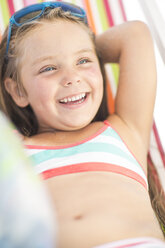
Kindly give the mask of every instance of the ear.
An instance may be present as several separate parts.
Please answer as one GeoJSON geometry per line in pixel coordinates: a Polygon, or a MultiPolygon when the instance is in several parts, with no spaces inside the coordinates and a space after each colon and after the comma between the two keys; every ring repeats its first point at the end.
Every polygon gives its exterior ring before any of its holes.
{"type": "Polygon", "coordinates": [[[25,107],[29,104],[28,99],[26,94],[20,90],[18,85],[14,80],[10,78],[6,78],[4,83],[5,85],[6,90],[11,96],[15,103],[20,107],[25,107]]]}

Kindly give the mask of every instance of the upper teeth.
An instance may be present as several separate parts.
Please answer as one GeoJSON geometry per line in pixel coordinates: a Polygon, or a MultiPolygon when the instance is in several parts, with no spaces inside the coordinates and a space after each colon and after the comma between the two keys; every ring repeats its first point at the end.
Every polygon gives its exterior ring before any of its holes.
{"type": "Polygon", "coordinates": [[[85,97],[86,94],[84,93],[81,94],[76,96],[70,97],[65,98],[60,100],[60,102],[65,103],[73,101],[73,102],[81,99],[85,97]]]}

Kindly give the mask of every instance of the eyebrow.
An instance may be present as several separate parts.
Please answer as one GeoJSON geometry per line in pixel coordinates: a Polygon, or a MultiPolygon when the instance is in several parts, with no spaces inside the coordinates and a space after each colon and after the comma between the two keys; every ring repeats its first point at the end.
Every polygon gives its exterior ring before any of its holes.
{"type": "Polygon", "coordinates": [[[43,56],[45,57],[40,57],[35,60],[32,65],[34,66],[35,65],[41,62],[52,59],[55,57],[53,56],[43,56]]]}
{"type": "Polygon", "coordinates": [[[85,48],[85,49],[78,50],[75,54],[78,54],[87,52],[91,52],[91,53],[95,52],[94,49],[89,48],[85,48]]]}
{"type": "MultiPolygon", "coordinates": [[[[45,57],[40,57],[35,60],[32,65],[33,66],[39,63],[47,60],[51,60],[55,58],[57,56],[43,56],[45,57]]],[[[74,53],[76,54],[87,53],[88,52],[92,53],[95,52],[94,49],[88,48],[84,48],[86,49],[81,49],[74,53]]]]}

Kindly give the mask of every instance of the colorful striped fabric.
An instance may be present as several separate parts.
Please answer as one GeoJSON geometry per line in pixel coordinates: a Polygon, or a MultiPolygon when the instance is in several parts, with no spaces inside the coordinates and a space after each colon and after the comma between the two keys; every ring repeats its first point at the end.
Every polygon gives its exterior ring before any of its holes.
{"type": "Polygon", "coordinates": [[[41,173],[45,179],[50,178],[56,176],[67,174],[94,171],[94,172],[101,171],[111,172],[116,173],[127,176],[137,181],[143,185],[147,190],[147,179],[142,167],[129,150],[115,130],[111,127],[107,121],[105,121],[105,125],[93,136],[78,143],[65,146],[47,146],[38,146],[26,145],[26,152],[33,162],[36,173],[39,174],[41,173]]]}
{"type": "MultiPolygon", "coordinates": [[[[87,13],[89,23],[93,30],[96,34],[100,33],[104,31],[110,27],[121,23],[127,20],[124,4],[123,5],[123,0],[66,0],[64,1],[74,3],[79,5],[85,9],[87,13]]],[[[165,175],[165,156],[156,125],[155,122],[152,131],[151,138],[150,157],[153,161],[156,166],[156,172],[160,176],[160,181],[165,190],[165,181],[162,175],[165,175]]],[[[43,0],[0,0],[0,36],[1,36],[8,22],[9,17],[16,11],[21,8],[30,4],[41,2],[43,0]]],[[[118,73],[119,75],[118,65],[114,64],[106,65],[107,81],[108,102],[109,112],[112,113],[114,112],[114,98],[115,98],[118,81],[118,73]]]]}
{"type": "Polygon", "coordinates": [[[123,240],[115,242],[107,243],[109,244],[104,244],[100,246],[94,247],[92,248],[165,248],[165,243],[157,239],[147,237],[145,238],[135,238],[123,240]]]}

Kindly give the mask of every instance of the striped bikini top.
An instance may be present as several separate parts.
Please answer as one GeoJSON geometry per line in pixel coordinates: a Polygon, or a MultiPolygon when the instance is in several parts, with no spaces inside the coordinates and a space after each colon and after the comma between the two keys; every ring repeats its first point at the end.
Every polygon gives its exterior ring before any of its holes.
{"type": "Polygon", "coordinates": [[[95,171],[103,171],[121,174],[129,177],[137,181],[143,185],[147,190],[148,186],[147,179],[143,169],[139,162],[138,162],[130,151],[127,146],[119,135],[110,125],[108,121],[104,121],[104,126],[98,131],[93,135],[86,139],[80,142],[71,145],[57,146],[40,146],[26,145],[25,148],[27,155],[33,160],[36,173],[41,173],[45,180],[52,177],[57,176],[74,173],[78,173],[95,171]]]}

